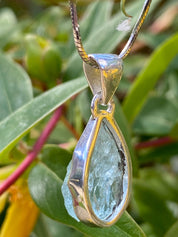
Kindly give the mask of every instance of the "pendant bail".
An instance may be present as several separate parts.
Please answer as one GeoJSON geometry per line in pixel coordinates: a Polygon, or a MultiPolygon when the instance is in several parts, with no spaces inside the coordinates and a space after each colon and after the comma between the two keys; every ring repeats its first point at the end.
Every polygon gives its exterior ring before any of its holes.
{"type": "Polygon", "coordinates": [[[113,96],[119,85],[122,76],[123,68],[122,59],[120,59],[117,55],[111,54],[93,54],[88,56],[95,60],[99,68],[97,68],[85,63],[83,64],[85,76],[86,76],[88,83],[91,89],[94,96],[99,93],[101,93],[102,97],[102,104],[106,105],[112,100],[113,96]]]}

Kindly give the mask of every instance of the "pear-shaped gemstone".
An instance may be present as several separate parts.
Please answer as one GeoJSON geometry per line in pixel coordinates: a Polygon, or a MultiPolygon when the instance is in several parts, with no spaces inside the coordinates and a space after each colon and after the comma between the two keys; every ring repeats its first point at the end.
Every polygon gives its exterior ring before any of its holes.
{"type": "Polygon", "coordinates": [[[87,223],[92,223],[97,219],[97,225],[101,223],[111,223],[114,219],[114,223],[118,219],[125,209],[128,201],[130,181],[130,176],[129,155],[121,133],[115,124],[114,119],[110,122],[104,117],[103,119],[99,120],[91,118],[77,145],[73,155],[73,162],[68,166],[66,178],[62,187],[62,191],[66,208],[69,214],[78,221],[82,219],[87,223]],[[68,187],[68,180],[70,185],[68,187]]]}
{"type": "Polygon", "coordinates": [[[124,186],[128,184],[124,184],[124,180],[128,180],[126,176],[127,176],[127,171],[125,154],[123,148],[122,144],[114,130],[106,119],[103,119],[100,126],[93,152],[91,158],[90,163],[88,183],[89,196],[92,208],[95,214],[99,219],[104,220],[108,220],[112,215],[112,219],[114,214],[114,213],[118,214],[118,209],[121,204],[124,197],[124,186]]]}

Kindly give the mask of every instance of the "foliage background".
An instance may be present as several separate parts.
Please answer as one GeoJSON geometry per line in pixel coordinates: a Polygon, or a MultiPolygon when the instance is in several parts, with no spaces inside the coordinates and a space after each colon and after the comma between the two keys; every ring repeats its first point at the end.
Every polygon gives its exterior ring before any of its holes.
{"type": "MultiPolygon", "coordinates": [[[[35,236],[39,237],[72,236],[105,236],[136,237],[140,236],[157,237],[174,237],[178,235],[178,187],[177,183],[178,173],[178,58],[178,5],[176,0],[153,0],[149,14],[130,55],[124,62],[124,74],[115,98],[116,104],[116,110],[115,117],[124,135],[131,154],[133,166],[133,190],[130,205],[120,220],[113,227],[105,229],[87,227],[69,217],[64,207],[60,189],[66,171],[66,167],[71,158],[73,150],[90,115],[90,103],[92,96],[88,89],[82,70],[82,63],[74,47],[68,5],[65,1],[49,0],[18,0],[14,1],[6,0],[0,2],[0,124],[0,190],[4,193],[0,197],[0,237],[16,237],[35,236]],[[19,170],[16,174],[20,177],[16,183],[3,192],[4,182],[10,183],[7,177],[13,174],[22,161],[29,161],[28,166],[21,165],[25,172],[22,176],[19,170]],[[51,113],[56,109],[51,119],[51,113]]],[[[80,18],[82,36],[87,52],[92,53],[119,53],[128,37],[129,32],[117,32],[116,27],[125,17],[119,7],[119,1],[114,1],[78,1],[78,7],[80,18]]],[[[127,1],[126,12],[133,16],[131,23],[133,25],[141,9],[143,1],[127,1]]]]}

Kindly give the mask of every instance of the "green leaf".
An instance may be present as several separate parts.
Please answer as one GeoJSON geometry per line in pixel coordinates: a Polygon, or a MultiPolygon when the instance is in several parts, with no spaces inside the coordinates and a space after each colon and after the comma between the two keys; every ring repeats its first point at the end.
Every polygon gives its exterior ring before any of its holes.
{"type": "Polygon", "coordinates": [[[178,58],[178,56],[174,58],[174,59],[171,63],[162,80],[161,83],[158,84],[157,90],[158,94],[167,98],[168,99],[177,106],[178,94],[178,83],[176,69],[174,67],[174,63],[177,62],[178,58]]]}
{"type": "Polygon", "coordinates": [[[10,165],[6,166],[0,168],[0,180],[4,180],[16,170],[17,166],[13,164],[14,165],[10,165]]]}
{"type": "Polygon", "coordinates": [[[147,237],[157,237],[154,233],[152,229],[152,228],[149,223],[143,222],[145,223],[141,224],[141,227],[145,233],[147,237]]]}
{"type": "Polygon", "coordinates": [[[35,237],[51,237],[51,234],[48,228],[47,224],[44,220],[43,216],[40,214],[40,215],[34,229],[32,233],[32,236],[35,235],[35,237]]]}
{"type": "Polygon", "coordinates": [[[174,143],[167,145],[162,146],[155,149],[148,149],[147,151],[141,152],[138,156],[138,160],[140,165],[142,165],[150,163],[165,163],[169,161],[173,156],[177,156],[178,152],[178,147],[177,142],[174,142],[174,143]]]}
{"type": "Polygon", "coordinates": [[[9,36],[14,32],[14,29],[16,29],[17,21],[16,17],[13,11],[9,8],[2,8],[0,11],[0,47],[3,47],[8,40],[9,40],[9,36]]]}
{"type": "Polygon", "coordinates": [[[8,193],[7,192],[3,193],[0,197],[0,220],[2,218],[1,215],[5,208],[8,197],[8,193]]]}
{"type": "Polygon", "coordinates": [[[170,136],[175,139],[177,139],[178,137],[178,122],[177,120],[173,127],[171,131],[170,132],[170,136]]]}
{"type": "Polygon", "coordinates": [[[36,35],[28,34],[25,39],[26,53],[26,67],[29,73],[33,78],[37,78],[41,80],[42,81],[47,82],[53,86],[54,83],[55,85],[55,80],[60,77],[61,70],[62,66],[62,61],[58,48],[55,44],[52,43],[43,38],[36,35]]]}
{"type": "Polygon", "coordinates": [[[178,107],[177,107],[169,100],[164,97],[158,97],[154,96],[154,97],[149,98],[134,122],[133,127],[133,131],[138,134],[147,135],[155,135],[159,136],[168,135],[173,127],[178,116],[178,107]]]}
{"type": "Polygon", "coordinates": [[[4,120],[0,124],[0,135],[1,133],[0,142],[0,156],[3,156],[4,152],[8,151],[34,126],[58,107],[71,97],[82,90],[87,87],[86,81],[80,78],[58,86],[35,98],[9,116],[4,120]]]}
{"type": "Polygon", "coordinates": [[[33,96],[32,91],[32,87],[30,79],[24,70],[19,66],[2,54],[0,54],[0,112],[0,121],[1,121],[12,113],[19,108],[31,100],[33,96]]]}
{"type": "Polygon", "coordinates": [[[80,233],[71,228],[64,225],[56,221],[55,221],[43,214],[41,214],[36,225],[34,230],[33,233],[37,237],[58,237],[62,236],[73,237],[81,237],[84,236],[80,233]]]}
{"type": "MultiPolygon", "coordinates": [[[[31,171],[28,182],[31,195],[33,199],[41,210],[48,216],[55,220],[67,225],[89,236],[94,237],[119,237],[145,237],[144,233],[129,215],[125,212],[121,218],[118,223],[111,227],[107,228],[97,228],[90,227],[82,223],[78,222],[69,216],[64,206],[64,202],[63,197],[61,191],[61,186],[63,182],[62,177],[58,176],[61,170],[63,174],[64,164],[63,151],[61,150],[61,155],[54,158],[54,152],[52,158],[49,152],[49,157],[45,157],[45,160],[43,160],[43,155],[40,163],[31,171]],[[54,163],[51,159],[55,159],[55,165],[50,163],[54,163]]],[[[56,147],[55,149],[60,149],[56,147]]]]}
{"type": "Polygon", "coordinates": [[[68,142],[72,137],[73,139],[73,135],[65,125],[64,127],[64,123],[61,121],[59,121],[56,127],[50,135],[49,139],[49,143],[59,144],[68,142]]]}
{"type": "Polygon", "coordinates": [[[78,105],[80,112],[82,116],[82,117],[86,123],[87,123],[91,115],[91,102],[92,98],[89,93],[88,90],[86,90],[82,92],[77,98],[76,102],[78,105]]]}
{"type": "Polygon", "coordinates": [[[1,25],[0,32],[1,37],[4,34],[8,33],[10,29],[12,29],[16,23],[17,22],[16,17],[13,11],[9,8],[2,8],[0,11],[0,27],[1,25]]]}
{"type": "MultiPolygon", "coordinates": [[[[174,71],[173,70],[175,69],[172,69],[173,73],[171,74],[170,74],[168,83],[169,89],[167,92],[167,96],[171,101],[177,105],[178,95],[178,82],[177,78],[178,74],[174,71]]],[[[176,61],[177,64],[178,59],[178,55],[173,62],[176,61]]],[[[177,65],[176,66],[177,68],[177,65]]]]}
{"type": "Polygon", "coordinates": [[[66,168],[70,161],[72,157],[72,154],[69,152],[63,149],[62,149],[55,145],[47,145],[43,148],[42,157],[42,162],[46,164],[44,165],[47,165],[49,169],[53,170],[53,172],[57,174],[57,176],[61,178],[63,180],[65,176],[66,172],[66,168]],[[59,163],[60,161],[60,168],[58,167],[59,163]]]}
{"type": "Polygon", "coordinates": [[[54,46],[56,45],[51,45],[46,48],[44,53],[43,56],[43,61],[46,73],[47,74],[48,74],[51,79],[55,79],[59,78],[61,72],[62,66],[62,61],[61,56],[58,51],[57,47],[54,46]]]}
{"type": "MultiPolygon", "coordinates": [[[[122,13],[121,15],[119,11],[118,13],[111,17],[99,27],[95,28],[95,32],[94,30],[83,42],[83,44],[87,53],[111,53],[116,47],[116,46],[130,33],[125,31],[123,32],[118,32],[116,29],[117,25],[122,21],[122,13]]],[[[81,75],[82,69],[82,63],[77,51],[75,51],[75,52],[71,57],[67,65],[66,70],[64,75],[66,80],[68,80],[72,77],[77,77],[81,75]]],[[[135,23],[139,13],[138,8],[141,12],[142,5],[139,1],[135,1],[137,2],[132,3],[128,9],[131,15],[133,15],[133,23],[135,23]]],[[[150,12],[153,10],[160,0],[155,0],[157,1],[153,1],[150,11],[150,12]]]]}
{"type": "Polygon", "coordinates": [[[170,209],[168,205],[169,201],[173,201],[177,200],[177,190],[175,186],[177,181],[174,176],[170,177],[165,171],[161,170],[160,172],[156,172],[152,170],[142,171],[142,175],[140,179],[135,179],[133,184],[134,199],[138,207],[139,213],[143,220],[149,223],[152,227],[155,233],[159,237],[163,236],[173,223],[175,222],[176,218],[173,213],[170,209]]]}
{"type": "Polygon", "coordinates": [[[53,2],[52,6],[48,6],[47,8],[43,8],[42,12],[39,13],[41,14],[37,14],[35,20],[33,17],[33,21],[31,25],[30,23],[30,27],[29,32],[35,34],[36,34],[47,39],[51,39],[54,40],[54,38],[60,41],[65,41],[69,38],[67,34],[69,30],[70,27],[71,29],[71,23],[70,18],[66,17],[66,13],[63,9],[53,2]]]}
{"type": "Polygon", "coordinates": [[[168,231],[165,235],[164,237],[173,237],[177,236],[178,232],[178,221],[176,221],[168,231]]]}
{"type": "MultiPolygon", "coordinates": [[[[137,76],[139,72],[143,67],[143,61],[145,62],[147,60],[147,56],[146,56],[139,54],[132,54],[134,55],[129,55],[126,61],[124,61],[124,69],[123,76],[124,76],[122,80],[120,81],[123,82],[127,79],[130,85],[129,88],[132,84],[132,83],[129,79],[130,77],[137,76]]],[[[120,89],[120,84],[119,87],[120,89]]]]}
{"type": "Polygon", "coordinates": [[[134,150],[131,142],[131,129],[128,123],[124,114],[121,106],[117,100],[115,100],[116,107],[115,108],[115,114],[114,116],[118,125],[122,132],[124,137],[129,150],[132,161],[133,175],[133,176],[137,176],[138,172],[138,165],[134,150]]]}
{"type": "Polygon", "coordinates": [[[31,35],[27,35],[25,39],[26,53],[26,59],[25,61],[27,70],[32,77],[37,78],[43,81],[48,81],[50,77],[46,74],[45,69],[44,62],[43,64],[44,49],[48,46],[48,42],[44,39],[38,36],[29,34],[31,35]]]}
{"type": "Polygon", "coordinates": [[[105,1],[96,1],[89,5],[81,22],[82,39],[85,40],[88,36],[94,32],[109,20],[111,13],[112,13],[113,1],[103,0],[105,1]]]}
{"type": "MultiPolygon", "coordinates": [[[[178,178],[174,173],[170,173],[170,172],[166,170],[166,168],[159,166],[161,167],[153,168],[147,168],[140,170],[140,180],[147,182],[148,182],[149,179],[149,186],[157,192],[162,199],[163,202],[166,202],[166,206],[169,201],[172,202],[177,202],[178,188],[177,184],[178,178]]],[[[176,216],[173,212],[171,213],[175,216],[176,216]]]]}
{"type": "Polygon", "coordinates": [[[140,73],[137,78],[131,89],[124,102],[123,109],[126,116],[130,123],[132,123],[140,111],[147,98],[149,93],[155,86],[157,82],[162,74],[166,69],[173,58],[177,55],[178,51],[178,46],[177,48],[178,40],[178,34],[175,34],[165,42],[157,48],[153,54],[151,55],[150,59],[147,64],[140,73]]]}

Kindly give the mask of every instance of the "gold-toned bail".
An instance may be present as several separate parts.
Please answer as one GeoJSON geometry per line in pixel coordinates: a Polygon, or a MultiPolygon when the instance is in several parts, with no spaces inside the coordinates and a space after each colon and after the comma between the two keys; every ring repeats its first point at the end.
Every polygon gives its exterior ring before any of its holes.
{"type": "Polygon", "coordinates": [[[122,76],[123,68],[122,59],[120,59],[117,55],[111,54],[93,54],[88,56],[97,62],[98,68],[97,68],[85,63],[83,64],[84,68],[84,71],[90,87],[92,91],[93,95],[95,95],[99,93],[101,93],[102,99],[102,104],[106,105],[112,100],[113,96],[119,85],[122,76]]]}

